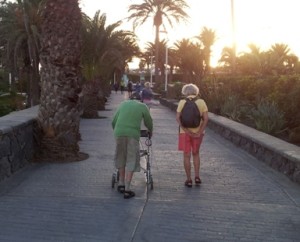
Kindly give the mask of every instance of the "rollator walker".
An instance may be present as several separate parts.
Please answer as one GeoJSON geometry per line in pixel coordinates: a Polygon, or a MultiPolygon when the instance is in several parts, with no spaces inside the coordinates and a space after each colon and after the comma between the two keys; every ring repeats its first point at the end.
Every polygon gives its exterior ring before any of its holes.
{"type": "MultiPolygon", "coordinates": [[[[147,130],[141,130],[140,135],[141,138],[146,138],[144,139],[140,139],[140,158],[146,157],[145,158],[145,167],[141,166],[142,171],[145,173],[147,188],[147,192],[148,190],[148,189],[153,190],[154,186],[153,185],[153,180],[151,170],[151,159],[150,155],[151,151],[150,147],[152,146],[152,142],[150,134],[151,133],[147,130]]],[[[112,175],[112,179],[111,183],[113,189],[118,182],[119,182],[119,172],[116,168],[112,175]]]]}

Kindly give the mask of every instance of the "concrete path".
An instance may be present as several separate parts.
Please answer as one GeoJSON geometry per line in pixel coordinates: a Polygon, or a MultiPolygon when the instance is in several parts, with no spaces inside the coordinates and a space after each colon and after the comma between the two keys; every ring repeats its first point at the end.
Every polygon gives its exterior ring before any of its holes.
{"type": "Polygon", "coordinates": [[[111,118],[116,108],[126,95],[112,93],[107,106],[108,110],[99,112],[101,119],[85,119],[81,121],[81,129],[82,139],[80,143],[81,151],[89,154],[89,160],[62,164],[36,164],[28,167],[0,184],[0,242],[7,242],[109,242],[143,242],[228,241],[300,241],[300,187],[281,174],[272,170],[208,129],[201,150],[201,177],[203,184],[199,187],[188,188],[183,185],[185,178],[182,162],[182,153],[177,151],[177,124],[175,120],[175,113],[162,106],[158,106],[151,108],[155,128],[151,153],[152,172],[154,181],[154,188],[148,196],[143,172],[136,173],[133,180],[132,188],[136,193],[136,197],[126,201],[116,190],[111,188],[111,179],[113,170],[114,140],[111,125],[111,118]]]}

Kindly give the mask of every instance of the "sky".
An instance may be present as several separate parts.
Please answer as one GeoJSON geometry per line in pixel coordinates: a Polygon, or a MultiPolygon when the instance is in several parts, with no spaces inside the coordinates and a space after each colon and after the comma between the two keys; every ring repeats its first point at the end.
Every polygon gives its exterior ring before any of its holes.
{"type": "MultiPolygon", "coordinates": [[[[248,44],[253,43],[260,47],[261,52],[267,50],[276,43],[289,45],[290,50],[290,54],[296,54],[300,59],[300,29],[297,24],[300,23],[299,5],[299,0],[234,0],[234,23],[235,35],[233,35],[232,27],[231,8],[231,0],[185,0],[190,8],[186,10],[190,17],[187,23],[176,24],[172,30],[170,26],[166,25],[167,34],[161,33],[161,39],[167,39],[171,47],[175,42],[184,38],[193,38],[200,35],[202,28],[206,27],[215,31],[217,38],[216,42],[212,48],[212,65],[216,65],[221,56],[222,49],[226,46],[231,47],[234,39],[236,41],[237,53],[249,52],[248,44]]],[[[134,4],[139,4],[143,0],[80,0],[80,6],[83,12],[92,17],[98,9],[101,14],[105,13],[107,17],[107,25],[123,19],[129,16],[128,9],[129,5],[134,4]]],[[[149,22],[137,28],[136,32],[141,50],[145,47],[145,43],[154,41],[155,34],[151,19],[149,22]]],[[[132,23],[126,22],[120,28],[132,31],[132,23]]]]}

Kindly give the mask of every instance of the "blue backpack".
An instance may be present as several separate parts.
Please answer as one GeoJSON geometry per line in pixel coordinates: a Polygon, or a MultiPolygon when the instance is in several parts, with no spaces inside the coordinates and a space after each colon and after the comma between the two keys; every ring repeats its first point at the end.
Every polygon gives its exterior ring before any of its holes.
{"type": "Polygon", "coordinates": [[[182,126],[186,128],[195,128],[199,126],[201,121],[201,114],[197,105],[195,102],[198,98],[197,97],[192,99],[186,98],[186,102],[183,107],[180,118],[182,126]]]}

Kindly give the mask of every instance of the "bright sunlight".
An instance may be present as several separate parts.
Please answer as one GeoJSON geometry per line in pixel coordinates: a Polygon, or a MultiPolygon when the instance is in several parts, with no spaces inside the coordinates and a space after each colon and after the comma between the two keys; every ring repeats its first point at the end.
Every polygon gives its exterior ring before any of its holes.
{"type": "MultiPolygon", "coordinates": [[[[289,45],[290,50],[290,54],[294,54],[300,57],[300,34],[297,30],[296,24],[300,21],[300,16],[298,13],[298,0],[244,0],[240,1],[222,0],[211,0],[207,1],[201,0],[186,0],[190,7],[187,11],[190,17],[189,22],[177,25],[172,29],[166,25],[167,34],[161,34],[161,39],[167,39],[171,47],[175,42],[184,38],[192,39],[199,34],[204,26],[216,32],[217,40],[212,49],[212,66],[216,66],[221,56],[222,49],[225,47],[231,47],[234,40],[236,42],[237,54],[249,51],[248,44],[252,43],[258,46],[263,51],[268,49],[276,43],[289,45]],[[235,21],[232,25],[231,2],[234,2],[234,17],[235,21]],[[235,34],[232,33],[235,28],[235,34]]],[[[97,10],[107,15],[107,23],[110,24],[128,17],[128,6],[132,4],[138,4],[142,2],[141,0],[112,0],[108,1],[104,0],[81,0],[81,10],[92,18],[97,10]]],[[[146,42],[154,42],[154,29],[150,20],[149,22],[137,28],[136,31],[142,50],[146,42]]],[[[133,30],[131,23],[125,22],[122,26],[123,29],[133,30]]]]}

